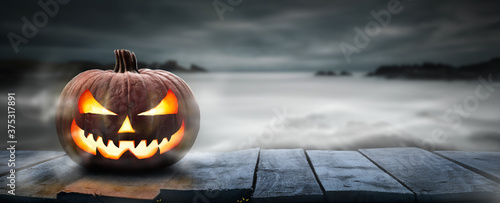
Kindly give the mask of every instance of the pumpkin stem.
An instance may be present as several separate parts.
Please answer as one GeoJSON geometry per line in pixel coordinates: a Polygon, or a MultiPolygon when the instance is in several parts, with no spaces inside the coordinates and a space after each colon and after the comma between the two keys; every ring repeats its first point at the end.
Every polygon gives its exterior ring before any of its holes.
{"type": "Polygon", "coordinates": [[[124,73],[127,71],[133,72],[135,73],[139,73],[137,65],[137,62],[136,57],[134,53],[124,49],[120,49],[114,51],[116,59],[116,64],[114,70],[114,72],[119,73],[124,73]]]}

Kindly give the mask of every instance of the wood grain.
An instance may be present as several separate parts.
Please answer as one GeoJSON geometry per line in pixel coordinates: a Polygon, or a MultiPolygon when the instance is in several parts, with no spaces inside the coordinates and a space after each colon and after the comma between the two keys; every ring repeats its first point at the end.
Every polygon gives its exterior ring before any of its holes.
{"type": "MultiPolygon", "coordinates": [[[[61,151],[36,151],[26,150],[20,151],[22,150],[15,150],[15,169],[18,171],[27,167],[41,163],[55,158],[60,157],[65,155],[65,153],[61,151]]],[[[8,174],[11,168],[8,166],[10,154],[11,155],[9,151],[0,151],[0,160],[3,160],[0,163],[0,177],[8,174]]]]}
{"type": "MultiPolygon", "coordinates": [[[[16,172],[16,191],[15,189],[16,198],[28,197],[42,199],[55,199],[60,191],[67,185],[77,180],[85,175],[87,171],[75,163],[66,156],[63,156],[25,169],[18,172],[16,172]]],[[[0,177],[0,185],[7,185],[7,176],[0,177]]],[[[7,194],[7,187],[0,187],[1,194],[7,194]]],[[[0,197],[1,200],[6,197],[0,197]]]]}
{"type": "Polygon", "coordinates": [[[258,166],[255,190],[253,197],[253,202],[324,202],[324,197],[323,192],[320,187],[302,149],[269,149],[260,151],[260,158],[258,166]]]}
{"type": "Polygon", "coordinates": [[[229,202],[236,202],[237,198],[250,197],[252,190],[253,175],[257,162],[259,149],[251,149],[239,151],[223,153],[190,153],[179,162],[170,167],[164,169],[137,173],[123,174],[101,173],[92,173],[88,174],[83,178],[65,187],[63,192],[59,193],[59,198],[67,202],[83,198],[87,200],[98,201],[105,199],[108,201],[115,201],[119,202],[125,199],[140,201],[146,200],[150,201],[155,200],[169,202],[192,202],[193,199],[200,198],[205,198],[219,202],[224,202],[224,197],[229,202]],[[221,191],[220,194],[214,195],[215,191],[221,191]]]}
{"type": "Polygon", "coordinates": [[[469,169],[486,177],[500,183],[500,152],[476,152],[454,151],[437,151],[436,153],[445,157],[464,167],[469,169]]]}
{"type": "Polygon", "coordinates": [[[318,178],[324,189],[327,202],[414,202],[414,194],[389,175],[387,174],[358,152],[354,151],[336,151],[314,150],[307,150],[307,154],[310,159],[318,178]]]}
{"type": "Polygon", "coordinates": [[[255,171],[259,154],[259,149],[250,149],[241,151],[218,153],[197,153],[187,158],[173,178],[168,180],[162,188],[160,194],[157,198],[175,202],[237,202],[237,200],[249,200],[253,190],[253,183],[255,171]]]}
{"type": "Polygon", "coordinates": [[[416,194],[417,201],[422,202],[482,202],[495,201],[500,190],[500,186],[494,182],[480,175],[462,167],[444,158],[427,151],[417,148],[380,148],[378,149],[363,149],[359,151],[362,153],[390,174],[401,182],[416,194]]]}

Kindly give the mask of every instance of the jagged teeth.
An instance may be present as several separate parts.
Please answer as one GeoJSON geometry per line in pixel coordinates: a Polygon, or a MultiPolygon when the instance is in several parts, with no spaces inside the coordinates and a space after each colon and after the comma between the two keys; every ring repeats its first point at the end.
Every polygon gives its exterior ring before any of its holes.
{"type": "Polygon", "coordinates": [[[114,140],[108,140],[106,145],[102,137],[98,136],[94,137],[93,133],[89,133],[86,137],[87,140],[95,144],[95,146],[99,147],[103,147],[120,148],[119,146],[121,142],[130,143],[134,142],[134,148],[138,148],[140,144],[141,149],[142,148],[148,148],[152,146],[150,145],[158,145],[158,143],[168,143],[168,139],[167,138],[163,138],[160,142],[158,142],[158,139],[148,140],[142,140],[139,142],[132,141],[128,140],[121,140],[117,141],[118,145],[117,144],[116,145],[114,140]]]}
{"type": "Polygon", "coordinates": [[[78,127],[74,119],[71,128],[71,135],[77,146],[81,149],[93,155],[99,155],[111,159],[118,159],[127,151],[132,152],[137,158],[141,159],[148,158],[160,151],[160,154],[165,152],[171,149],[180,142],[184,133],[184,122],[181,127],[177,132],[173,134],[171,138],[173,142],[171,144],[168,138],[148,140],[132,141],[134,140],[119,140],[117,136],[109,140],[106,136],[103,137],[95,135],[78,127]]]}
{"type": "Polygon", "coordinates": [[[143,140],[139,142],[135,141],[134,142],[134,148],[136,148],[144,141],[145,143],[145,140],[143,140]]]}
{"type": "Polygon", "coordinates": [[[137,144],[136,144],[135,148],[145,148],[147,145],[146,146],[146,142],[147,141],[143,140],[141,141],[137,144]]]}
{"type": "Polygon", "coordinates": [[[155,154],[158,150],[158,144],[157,140],[153,140],[150,145],[146,145],[146,141],[144,140],[142,140],[137,147],[133,148],[129,148],[129,150],[139,158],[144,157],[149,157],[155,154]]]}
{"type": "Polygon", "coordinates": [[[116,136],[110,139],[108,139],[109,141],[107,142],[112,141],[113,141],[114,144],[117,145],[119,144],[120,140],[118,136],[116,136]]]}
{"type": "Polygon", "coordinates": [[[118,148],[111,139],[110,141],[109,139],[107,147],[110,148],[108,147],[118,148]]]}
{"type": "Polygon", "coordinates": [[[121,152],[126,150],[127,149],[122,149],[116,146],[112,140],[109,140],[108,143],[106,150],[109,152],[119,153],[120,154],[124,152],[121,152]]]}
{"type": "Polygon", "coordinates": [[[147,142],[145,143],[148,147],[149,146],[155,141],[158,142],[158,140],[156,139],[152,139],[154,140],[142,140],[147,142]]]}
{"type": "Polygon", "coordinates": [[[105,147],[102,137],[98,136],[97,136],[96,140],[93,142],[95,142],[97,147],[103,147],[104,146],[105,147]]]}
{"type": "MultiPolygon", "coordinates": [[[[152,146],[153,145],[157,145],[165,143],[165,144],[169,142],[167,138],[163,138],[159,143],[158,139],[150,140],[151,141],[144,140],[140,140],[142,141],[138,142],[127,140],[120,140],[118,145],[112,140],[108,140],[107,144],[105,144],[106,142],[99,136],[97,136],[95,140],[93,134],[88,134],[87,139],[91,142],[95,143],[95,146],[109,148],[107,147],[116,148],[122,148],[118,146],[122,145],[119,143],[132,143],[134,144],[134,148],[139,148],[137,147],[144,148],[148,148],[152,146]]],[[[126,144],[124,145],[128,145],[130,144],[126,144]]]]}
{"type": "Polygon", "coordinates": [[[106,144],[102,137],[98,136],[94,137],[93,133],[89,133],[86,137],[87,140],[92,143],[97,147],[109,148],[113,149],[118,150],[121,148],[122,142],[127,144],[123,147],[130,148],[127,146],[133,143],[133,148],[149,148],[155,146],[155,147],[159,147],[159,145],[165,144],[169,142],[168,138],[163,138],[159,143],[158,139],[149,140],[142,140],[139,142],[132,141],[126,140],[121,140],[117,141],[118,145],[117,144],[116,145],[114,140],[108,140],[106,144]]]}

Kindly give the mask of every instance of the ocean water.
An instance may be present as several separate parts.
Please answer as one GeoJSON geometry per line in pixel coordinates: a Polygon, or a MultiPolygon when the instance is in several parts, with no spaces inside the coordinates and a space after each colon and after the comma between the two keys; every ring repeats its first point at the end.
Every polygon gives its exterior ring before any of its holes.
{"type": "MultiPolygon", "coordinates": [[[[413,146],[433,150],[500,150],[500,86],[495,84],[487,87],[478,80],[470,81],[439,81],[369,78],[358,72],[350,77],[316,77],[311,73],[207,73],[191,74],[178,74],[188,83],[195,95],[201,110],[201,127],[193,151],[226,151],[257,147],[262,148],[292,148],[354,150],[360,148],[413,146]]],[[[66,81],[39,78],[22,80],[18,86],[4,88],[2,98],[5,104],[7,92],[16,92],[17,106],[17,123],[18,149],[61,150],[54,125],[55,102],[66,81]]]]}

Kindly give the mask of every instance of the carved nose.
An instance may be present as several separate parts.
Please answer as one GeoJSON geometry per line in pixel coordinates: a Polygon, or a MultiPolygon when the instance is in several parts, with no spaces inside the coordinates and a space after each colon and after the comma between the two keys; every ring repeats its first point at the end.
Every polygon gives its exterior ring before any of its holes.
{"type": "Polygon", "coordinates": [[[118,132],[119,133],[135,133],[135,131],[132,126],[130,122],[130,120],[128,116],[127,116],[118,132]]]}

